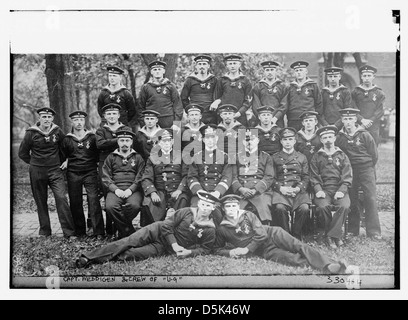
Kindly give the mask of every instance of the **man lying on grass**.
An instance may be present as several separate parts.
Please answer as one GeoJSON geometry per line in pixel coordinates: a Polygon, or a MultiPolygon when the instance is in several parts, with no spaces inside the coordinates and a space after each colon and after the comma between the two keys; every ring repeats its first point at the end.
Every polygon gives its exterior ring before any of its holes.
{"type": "Polygon", "coordinates": [[[347,272],[345,262],[339,261],[335,261],[326,256],[322,253],[297,239],[280,227],[262,225],[256,215],[251,212],[244,210],[240,210],[239,206],[240,196],[236,195],[226,195],[220,199],[224,210],[224,219],[217,228],[216,233],[216,242],[214,248],[214,252],[219,255],[236,258],[253,254],[279,263],[296,266],[309,266],[329,274],[341,274],[347,272]]]}
{"type": "Polygon", "coordinates": [[[197,194],[199,198],[198,207],[189,207],[180,209],[174,212],[174,214],[162,221],[158,221],[148,225],[138,230],[129,236],[108,244],[106,246],[87,252],[83,252],[80,257],[76,260],[76,266],[79,268],[85,267],[93,263],[102,263],[113,260],[120,260],[124,261],[135,260],[142,260],[175,252],[178,258],[192,257],[207,254],[211,252],[215,239],[215,226],[210,213],[215,209],[215,202],[219,200],[205,191],[199,191],[197,194]]]}

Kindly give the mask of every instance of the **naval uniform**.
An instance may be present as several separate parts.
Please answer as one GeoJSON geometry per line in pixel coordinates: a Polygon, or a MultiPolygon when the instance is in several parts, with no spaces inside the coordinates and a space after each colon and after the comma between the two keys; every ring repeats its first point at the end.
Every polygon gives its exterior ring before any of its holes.
{"type": "Polygon", "coordinates": [[[202,146],[202,136],[200,132],[200,128],[204,126],[204,123],[201,123],[199,127],[197,129],[193,129],[189,123],[187,123],[181,130],[181,139],[182,137],[181,145],[181,149],[183,153],[183,160],[185,156],[193,157],[195,153],[201,150],[202,146]]]}
{"type": "Polygon", "coordinates": [[[284,229],[289,232],[289,218],[288,211],[294,215],[294,221],[292,225],[291,232],[295,237],[301,238],[303,226],[309,217],[309,204],[311,203],[307,188],[309,184],[309,173],[308,162],[306,156],[295,150],[290,155],[282,150],[274,154],[272,158],[276,178],[272,185],[273,191],[274,216],[272,220],[274,225],[280,226],[284,229]],[[300,190],[295,197],[284,196],[280,191],[281,186],[290,187],[299,187],[300,190]]]}
{"type": "Polygon", "coordinates": [[[322,97],[323,109],[323,113],[321,118],[321,122],[323,126],[330,125],[335,125],[339,129],[343,126],[341,118],[340,110],[347,108],[351,108],[351,104],[352,102],[351,98],[351,94],[348,88],[343,85],[341,85],[333,90],[329,87],[323,88],[321,92],[322,97]]]}
{"type": "Polygon", "coordinates": [[[143,158],[135,150],[131,149],[131,151],[125,158],[117,149],[106,158],[102,168],[102,181],[105,187],[108,191],[106,198],[106,211],[113,221],[115,226],[118,231],[120,237],[124,237],[129,235],[134,232],[132,221],[139,212],[143,198],[141,192],[140,184],[145,165],[143,158]],[[124,199],[117,196],[114,191],[118,188],[122,190],[130,189],[132,193],[128,198],[124,199]]]}
{"type": "Polygon", "coordinates": [[[245,126],[238,121],[235,120],[233,124],[228,128],[222,123],[222,122],[218,124],[217,129],[217,134],[219,137],[218,143],[219,145],[219,149],[223,148],[223,151],[228,154],[229,158],[232,163],[236,163],[236,158],[237,154],[240,150],[240,148],[244,148],[242,144],[239,140],[242,138],[244,138],[245,126]]]}
{"type": "Polygon", "coordinates": [[[120,112],[120,116],[119,121],[125,125],[129,125],[129,121],[135,120],[137,121],[139,117],[137,113],[136,103],[133,96],[129,90],[125,86],[121,86],[118,90],[112,91],[110,86],[108,85],[102,89],[98,97],[97,103],[98,109],[98,113],[102,120],[102,123],[107,123],[103,116],[102,108],[106,105],[112,103],[117,104],[121,106],[120,112]]]}
{"type": "Polygon", "coordinates": [[[83,196],[82,191],[85,187],[87,197],[89,214],[92,223],[93,235],[104,235],[104,222],[99,197],[98,171],[97,173],[99,155],[96,145],[96,141],[95,134],[90,131],[86,131],[85,136],[80,139],[72,133],[68,133],[65,137],[62,144],[62,148],[68,160],[67,173],[68,192],[70,201],[70,207],[75,226],[76,235],[86,235],[86,223],[83,206],[83,196]]]}
{"type": "MultiPolygon", "coordinates": [[[[220,193],[220,197],[228,191],[231,185],[235,168],[235,163],[231,165],[227,154],[216,149],[212,151],[208,151],[204,147],[203,150],[196,153],[193,158],[188,170],[187,181],[188,186],[192,194],[191,203],[189,204],[193,207],[197,206],[198,200],[197,191],[202,190],[209,192],[217,191],[220,193]]],[[[212,213],[215,223],[218,225],[222,218],[222,214],[218,207],[212,213]]]]}
{"type": "Polygon", "coordinates": [[[317,206],[316,211],[318,217],[324,221],[325,231],[326,236],[339,239],[342,237],[342,227],[346,219],[350,206],[349,189],[352,183],[352,168],[349,160],[346,154],[340,148],[335,147],[336,151],[332,154],[327,154],[323,148],[319,150],[312,158],[310,164],[310,181],[315,194],[320,191],[324,191],[326,195],[325,198],[314,198],[314,202],[317,206]],[[340,199],[334,199],[335,192],[342,192],[345,196],[340,199]],[[332,217],[331,208],[332,204],[336,207],[336,211],[332,217]]]}
{"type": "Polygon", "coordinates": [[[382,89],[376,86],[370,89],[366,89],[361,86],[354,88],[351,94],[353,102],[360,111],[360,115],[357,116],[360,121],[362,118],[374,121],[373,122],[372,125],[366,129],[373,137],[377,145],[379,144],[380,140],[379,132],[381,124],[381,120],[384,115],[384,105],[385,95],[382,90],[382,89]]]}
{"type": "Polygon", "coordinates": [[[147,160],[142,178],[141,185],[144,192],[144,196],[142,214],[144,216],[141,222],[141,226],[157,221],[165,219],[167,209],[172,208],[176,210],[187,207],[189,201],[187,183],[187,174],[188,168],[183,162],[181,158],[181,153],[172,151],[168,154],[164,154],[161,149],[158,152],[158,158],[153,155],[147,160]],[[161,200],[158,204],[153,203],[150,196],[153,192],[157,193],[161,200]],[[182,192],[176,200],[171,197],[171,194],[177,190],[182,192]]]}
{"type": "Polygon", "coordinates": [[[114,242],[110,243],[103,247],[87,252],[83,252],[82,256],[86,257],[92,263],[102,263],[113,260],[130,261],[136,261],[168,254],[174,254],[171,244],[177,243],[184,248],[192,251],[190,256],[205,255],[210,253],[213,247],[215,240],[215,228],[214,224],[211,220],[203,222],[198,221],[197,216],[197,208],[186,207],[176,211],[171,217],[163,221],[158,221],[148,225],[138,230],[129,236],[114,242]]]}
{"type": "Polygon", "coordinates": [[[67,192],[63,173],[60,168],[61,162],[65,160],[61,147],[64,134],[58,125],[53,124],[48,132],[43,132],[40,128],[38,123],[27,129],[24,137],[19,149],[19,157],[26,163],[30,165],[29,168],[30,182],[33,195],[37,208],[40,226],[39,233],[41,235],[47,236],[51,235],[51,225],[50,221],[47,201],[48,197],[48,185],[53,192],[58,216],[64,236],[71,236],[75,234],[74,224],[68,202],[67,192]]]}
{"type": "Polygon", "coordinates": [[[258,134],[259,142],[258,146],[259,150],[263,151],[267,153],[272,156],[275,153],[281,150],[282,148],[282,144],[281,146],[279,132],[282,128],[276,125],[273,125],[270,130],[264,129],[261,125],[255,126],[258,130],[258,134]]]}
{"type": "Polygon", "coordinates": [[[322,99],[320,90],[316,82],[308,78],[301,86],[295,81],[291,82],[288,91],[288,100],[287,107],[285,111],[287,118],[288,122],[287,126],[295,128],[296,130],[300,130],[302,127],[302,120],[298,117],[306,111],[315,111],[319,113],[318,118],[320,122],[320,117],[323,113],[322,106],[322,99]]]}
{"type": "Polygon", "coordinates": [[[238,154],[238,159],[236,167],[237,171],[231,185],[232,192],[236,194],[240,194],[238,190],[242,187],[256,190],[256,194],[250,198],[240,200],[240,208],[245,209],[250,204],[256,209],[259,219],[264,223],[270,223],[272,219],[271,211],[272,207],[272,193],[271,186],[274,179],[274,170],[271,156],[265,152],[257,150],[256,153],[251,154],[244,152],[238,154]]]}
{"type": "Polygon", "coordinates": [[[256,215],[248,211],[240,210],[240,214],[236,224],[224,219],[216,231],[216,241],[214,247],[214,253],[218,255],[229,257],[231,249],[238,248],[248,248],[250,256],[259,256],[282,264],[296,266],[310,266],[316,269],[324,271],[328,265],[335,262],[321,252],[298,240],[280,227],[268,226],[262,225],[256,215]]]}
{"type": "Polygon", "coordinates": [[[317,135],[316,132],[311,136],[310,137],[306,136],[304,129],[298,130],[297,137],[295,146],[295,150],[300,152],[305,155],[309,163],[314,154],[323,146],[320,140],[320,136],[317,135]]]}
{"type": "Polygon", "coordinates": [[[271,85],[264,79],[258,82],[254,87],[252,92],[253,94],[252,109],[256,118],[258,119],[258,108],[265,106],[271,106],[274,110],[273,115],[278,119],[276,123],[279,127],[284,127],[284,123],[283,119],[284,113],[287,107],[287,101],[288,87],[283,81],[279,79],[275,80],[271,85]]]}
{"type": "Polygon", "coordinates": [[[252,100],[252,85],[249,79],[245,75],[241,74],[235,78],[231,78],[227,75],[222,76],[217,83],[214,95],[215,100],[221,99],[220,105],[227,104],[231,104],[237,107],[238,111],[241,115],[236,120],[246,127],[247,123],[246,111],[250,108],[252,100]]]}
{"type": "MultiPolygon", "coordinates": [[[[112,131],[110,127],[106,124],[101,124],[101,127],[97,129],[95,133],[96,139],[96,144],[99,151],[98,175],[99,179],[100,188],[106,203],[106,198],[108,191],[104,185],[102,181],[102,168],[105,160],[111,152],[115,151],[118,147],[117,142],[116,132],[120,130],[126,129],[130,129],[129,127],[124,125],[121,123],[115,131],[112,131]]],[[[114,234],[113,222],[108,214],[106,216],[106,224],[105,229],[107,234],[114,234]]]]}
{"type": "MultiPolygon", "coordinates": [[[[158,116],[158,125],[163,128],[168,128],[172,127],[174,121],[181,121],[183,116],[183,106],[179,94],[175,85],[169,79],[165,78],[158,84],[152,81],[150,81],[142,86],[139,96],[139,100],[142,111],[149,110],[153,110],[160,113],[158,116]]],[[[140,122],[144,123],[142,118],[140,122]]]]}
{"type": "Polygon", "coordinates": [[[196,74],[191,74],[193,75],[188,76],[182,88],[180,96],[184,109],[190,104],[197,104],[204,108],[203,110],[201,122],[205,124],[209,124],[210,123],[216,125],[217,123],[217,116],[216,111],[210,111],[209,109],[211,105],[214,100],[214,91],[217,84],[217,78],[213,74],[209,74],[206,78],[202,80],[197,77],[196,74]]]}
{"type": "Polygon", "coordinates": [[[142,155],[142,156],[145,161],[149,158],[151,150],[157,143],[158,139],[156,135],[162,129],[161,127],[157,125],[155,129],[150,133],[147,131],[145,126],[139,129],[136,133],[134,140],[133,147],[135,151],[142,155]]]}
{"type": "Polygon", "coordinates": [[[363,128],[358,128],[356,132],[351,136],[347,134],[343,127],[338,134],[335,144],[345,152],[349,159],[352,167],[353,177],[352,186],[350,192],[351,205],[349,219],[349,232],[359,235],[361,211],[360,213],[358,194],[359,186],[364,194],[364,203],[366,227],[367,236],[372,236],[381,235],[381,230],[377,207],[376,180],[375,168],[378,158],[378,153],[376,144],[371,134],[363,128]]]}

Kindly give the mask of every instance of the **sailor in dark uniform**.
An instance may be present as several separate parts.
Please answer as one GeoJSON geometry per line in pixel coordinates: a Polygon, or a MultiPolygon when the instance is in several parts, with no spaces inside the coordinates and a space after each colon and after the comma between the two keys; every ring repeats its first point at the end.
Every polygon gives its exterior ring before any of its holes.
{"type": "Polygon", "coordinates": [[[304,231],[304,225],[309,216],[309,206],[311,202],[307,188],[309,184],[309,173],[308,162],[306,156],[299,152],[294,150],[294,146],[296,142],[296,129],[290,127],[282,129],[279,133],[283,149],[272,156],[275,174],[275,180],[272,185],[274,191],[273,196],[273,204],[275,205],[273,213],[273,224],[281,227],[299,239],[302,238],[304,231]],[[293,218],[293,222],[291,228],[289,224],[291,215],[293,218]]]}
{"type": "Polygon", "coordinates": [[[271,225],[272,219],[272,193],[271,186],[274,179],[274,170],[271,156],[265,152],[258,149],[259,140],[258,135],[258,129],[254,128],[247,128],[243,142],[245,149],[238,154],[237,161],[237,172],[232,183],[232,191],[236,194],[241,195],[240,208],[245,210],[249,205],[253,208],[252,212],[256,212],[259,218],[263,224],[271,225]]]}

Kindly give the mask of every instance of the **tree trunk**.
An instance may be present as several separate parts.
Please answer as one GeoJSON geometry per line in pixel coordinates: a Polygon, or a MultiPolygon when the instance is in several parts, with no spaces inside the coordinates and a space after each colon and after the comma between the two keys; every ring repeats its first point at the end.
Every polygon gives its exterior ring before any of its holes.
{"type": "Polygon", "coordinates": [[[167,63],[165,77],[168,78],[171,82],[175,82],[176,69],[177,69],[178,54],[166,54],[164,57],[163,61],[167,63]]]}
{"type": "Polygon", "coordinates": [[[342,52],[336,52],[335,54],[334,52],[333,64],[334,66],[342,68],[344,67],[344,63],[345,57],[346,54],[342,52]]]}
{"type": "Polygon", "coordinates": [[[91,111],[90,98],[90,89],[89,80],[87,79],[85,86],[85,97],[86,101],[85,106],[85,111],[88,115],[88,117],[86,117],[86,127],[89,128],[90,128],[90,115],[91,111]]]}
{"type": "Polygon", "coordinates": [[[76,98],[73,78],[72,75],[73,70],[72,69],[71,58],[69,54],[45,54],[46,66],[45,73],[47,81],[48,95],[49,95],[50,107],[54,109],[56,113],[54,121],[65,133],[69,132],[71,126],[70,123],[69,115],[74,109],[76,105],[76,98]]]}

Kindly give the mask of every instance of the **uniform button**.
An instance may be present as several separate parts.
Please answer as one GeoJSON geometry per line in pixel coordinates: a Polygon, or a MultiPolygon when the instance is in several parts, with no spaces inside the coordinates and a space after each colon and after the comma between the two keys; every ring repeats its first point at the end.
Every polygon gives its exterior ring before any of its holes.
{"type": "Polygon", "coordinates": [[[209,184],[205,183],[206,186],[209,184]]]}
{"type": "Polygon", "coordinates": [[[284,176],[284,179],[286,179],[286,176],[284,176]]]}

